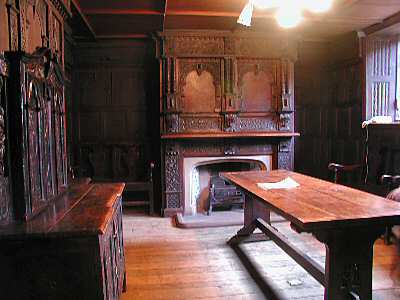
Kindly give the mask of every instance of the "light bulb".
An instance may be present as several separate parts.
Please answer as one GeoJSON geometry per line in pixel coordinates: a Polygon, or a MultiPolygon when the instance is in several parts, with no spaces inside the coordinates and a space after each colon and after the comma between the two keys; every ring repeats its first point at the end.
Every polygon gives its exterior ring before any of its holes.
{"type": "Polygon", "coordinates": [[[299,7],[295,6],[283,6],[278,9],[278,10],[275,16],[276,19],[279,25],[284,28],[291,28],[296,26],[302,21],[302,17],[301,10],[299,7]]]}
{"type": "Polygon", "coordinates": [[[247,26],[251,26],[251,24],[253,12],[254,5],[253,4],[250,0],[243,9],[237,21],[237,23],[247,26]]]}
{"type": "Polygon", "coordinates": [[[306,0],[305,3],[305,8],[307,8],[309,10],[314,13],[320,13],[328,11],[331,8],[333,0],[306,0]]]}

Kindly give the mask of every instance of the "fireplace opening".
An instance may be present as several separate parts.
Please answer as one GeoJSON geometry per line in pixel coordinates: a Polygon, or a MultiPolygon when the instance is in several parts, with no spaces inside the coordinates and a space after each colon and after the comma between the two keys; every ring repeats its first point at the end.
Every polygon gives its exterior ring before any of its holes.
{"type": "Polygon", "coordinates": [[[210,214],[214,211],[227,210],[242,208],[244,201],[244,194],[234,186],[226,182],[218,176],[220,172],[233,172],[240,171],[263,170],[269,169],[269,165],[260,160],[242,159],[241,158],[228,160],[211,160],[199,162],[193,166],[190,175],[190,194],[189,209],[192,215],[197,214],[210,214]]]}

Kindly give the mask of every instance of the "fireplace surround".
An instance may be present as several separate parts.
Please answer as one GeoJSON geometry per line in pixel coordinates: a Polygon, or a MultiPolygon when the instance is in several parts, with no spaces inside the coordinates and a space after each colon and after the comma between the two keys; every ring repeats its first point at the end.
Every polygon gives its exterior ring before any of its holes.
{"type": "Polygon", "coordinates": [[[157,54],[160,64],[160,126],[162,146],[161,163],[163,212],[164,216],[171,216],[178,213],[189,214],[196,213],[196,209],[188,204],[190,197],[190,177],[194,164],[210,161],[237,160],[254,160],[263,162],[267,169],[273,168],[293,169],[294,136],[299,135],[294,132],[294,63],[297,57],[296,39],[290,36],[272,35],[241,32],[201,31],[165,31],[157,36],[157,54]]]}

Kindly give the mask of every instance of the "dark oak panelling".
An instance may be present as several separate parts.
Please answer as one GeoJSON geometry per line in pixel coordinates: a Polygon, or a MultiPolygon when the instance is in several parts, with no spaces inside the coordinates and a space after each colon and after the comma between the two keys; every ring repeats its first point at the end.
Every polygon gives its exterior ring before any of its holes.
{"type": "MultiPolygon", "coordinates": [[[[327,168],[328,162],[349,163],[347,164],[362,163],[364,152],[364,139],[361,127],[362,117],[362,61],[359,55],[359,45],[356,33],[333,40],[329,43],[307,42],[302,43],[299,50],[299,59],[295,65],[296,99],[296,129],[302,136],[296,139],[296,150],[295,169],[300,172],[327,179],[330,175],[327,168]]],[[[354,180],[359,182],[362,176],[360,173],[354,180]]]]}
{"type": "Polygon", "coordinates": [[[102,180],[144,180],[146,176],[146,165],[151,159],[149,134],[153,125],[149,124],[149,101],[147,101],[148,84],[147,80],[149,69],[148,55],[152,54],[151,42],[145,41],[120,41],[79,44],[75,51],[74,89],[73,96],[75,100],[73,130],[75,138],[74,145],[75,165],[78,165],[82,175],[91,176],[95,179],[102,180]]]}

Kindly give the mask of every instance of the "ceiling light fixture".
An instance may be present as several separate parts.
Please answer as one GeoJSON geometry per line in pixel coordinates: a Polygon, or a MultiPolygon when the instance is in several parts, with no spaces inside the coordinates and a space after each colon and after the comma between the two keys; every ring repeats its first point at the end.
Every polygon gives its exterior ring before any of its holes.
{"type": "Polygon", "coordinates": [[[251,26],[251,23],[254,9],[277,9],[275,16],[275,18],[280,26],[284,28],[291,28],[297,26],[301,22],[303,18],[302,14],[303,10],[308,10],[314,13],[322,13],[327,11],[332,7],[333,0],[249,0],[245,7],[243,9],[237,21],[240,24],[247,26],[251,26]]]}

